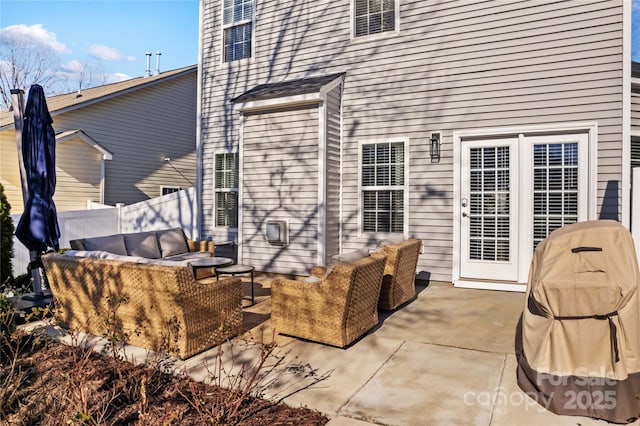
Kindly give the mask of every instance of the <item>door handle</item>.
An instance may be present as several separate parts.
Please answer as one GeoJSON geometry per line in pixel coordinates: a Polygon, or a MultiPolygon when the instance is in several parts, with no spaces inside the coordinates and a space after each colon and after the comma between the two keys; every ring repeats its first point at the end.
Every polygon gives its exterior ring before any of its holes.
{"type": "Polygon", "coordinates": [[[462,216],[464,217],[468,217],[469,216],[466,212],[462,212],[462,216]]]}

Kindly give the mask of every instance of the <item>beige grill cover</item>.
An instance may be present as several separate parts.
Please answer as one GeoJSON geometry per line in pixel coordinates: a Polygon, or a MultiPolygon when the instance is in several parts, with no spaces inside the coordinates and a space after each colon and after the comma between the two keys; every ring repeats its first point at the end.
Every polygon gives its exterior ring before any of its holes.
{"type": "Polygon", "coordinates": [[[570,375],[613,378],[619,380],[627,379],[627,374],[640,371],[640,308],[637,288],[640,281],[640,275],[632,237],[628,230],[617,222],[608,220],[582,222],[567,226],[553,232],[536,247],[530,270],[527,294],[530,309],[525,309],[523,316],[523,349],[530,366],[537,371],[562,376],[570,375]],[[590,317],[595,315],[608,316],[603,319],[588,318],[582,319],[555,319],[559,317],[590,317]],[[619,362],[616,362],[616,344],[619,362]]]}
{"type": "Polygon", "coordinates": [[[640,278],[633,240],[628,230],[616,221],[601,220],[584,222],[566,226],[553,232],[536,248],[530,269],[526,300],[522,320],[522,351],[518,359],[518,383],[521,389],[550,411],[560,414],[587,416],[619,423],[627,423],[640,417],[640,301],[638,289],[640,278]]]}

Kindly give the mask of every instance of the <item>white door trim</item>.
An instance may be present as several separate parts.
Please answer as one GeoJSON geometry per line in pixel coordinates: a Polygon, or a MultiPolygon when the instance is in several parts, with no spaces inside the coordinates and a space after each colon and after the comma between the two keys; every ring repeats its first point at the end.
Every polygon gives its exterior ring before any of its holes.
{"type": "Polygon", "coordinates": [[[555,123],[547,125],[536,125],[517,127],[480,128],[475,129],[457,130],[453,132],[454,175],[453,202],[453,245],[452,280],[455,286],[496,290],[517,291],[525,291],[526,287],[522,283],[461,280],[460,274],[461,258],[461,227],[460,223],[461,211],[460,201],[461,197],[462,146],[461,141],[466,138],[484,137],[488,138],[511,135],[517,137],[533,136],[547,134],[558,134],[576,132],[585,132],[588,136],[588,171],[587,220],[597,219],[597,163],[598,129],[597,122],[571,122],[569,123],[555,123]]]}

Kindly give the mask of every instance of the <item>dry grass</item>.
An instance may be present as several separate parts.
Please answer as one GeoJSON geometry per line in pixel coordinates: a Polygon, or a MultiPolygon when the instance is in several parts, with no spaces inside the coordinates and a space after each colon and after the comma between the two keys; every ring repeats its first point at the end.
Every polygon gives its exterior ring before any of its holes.
{"type": "MultiPolygon", "coordinates": [[[[123,360],[114,353],[110,355],[98,354],[93,349],[66,345],[36,334],[15,331],[0,336],[0,425],[59,425],[63,424],[100,425],[325,425],[329,418],[314,410],[305,408],[295,408],[256,397],[252,387],[256,376],[250,377],[233,391],[218,385],[209,385],[194,381],[186,376],[166,373],[160,365],[136,365],[123,360]]],[[[271,356],[274,346],[264,345],[262,361],[271,356]]],[[[260,366],[253,372],[257,375],[260,371],[260,366]]]]}

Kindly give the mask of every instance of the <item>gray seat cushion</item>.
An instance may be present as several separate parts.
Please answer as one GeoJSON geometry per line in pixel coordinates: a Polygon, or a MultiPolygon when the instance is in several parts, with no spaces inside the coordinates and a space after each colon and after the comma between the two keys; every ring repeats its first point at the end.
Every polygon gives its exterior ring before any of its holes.
{"type": "Polygon", "coordinates": [[[189,252],[188,246],[186,240],[183,230],[180,228],[175,228],[175,229],[156,231],[157,238],[161,252],[162,257],[166,257],[178,254],[189,252]]]}
{"type": "Polygon", "coordinates": [[[195,260],[193,259],[206,258],[211,257],[211,253],[207,252],[186,252],[188,253],[183,253],[175,255],[169,256],[164,257],[165,260],[178,261],[195,260]]]}
{"type": "Polygon", "coordinates": [[[163,258],[161,259],[156,259],[140,258],[137,263],[144,264],[150,264],[168,266],[188,266],[188,262],[186,260],[178,261],[168,260],[163,258]]]}
{"type": "Polygon", "coordinates": [[[147,232],[141,232],[126,234],[124,236],[125,244],[129,255],[134,256],[138,256],[151,259],[157,259],[161,257],[161,254],[155,231],[149,231],[147,232]]]}
{"type": "Polygon", "coordinates": [[[120,234],[109,235],[109,236],[86,238],[83,241],[85,250],[90,251],[95,251],[97,250],[106,251],[110,253],[121,255],[128,255],[125,244],[124,237],[120,234]]]}

